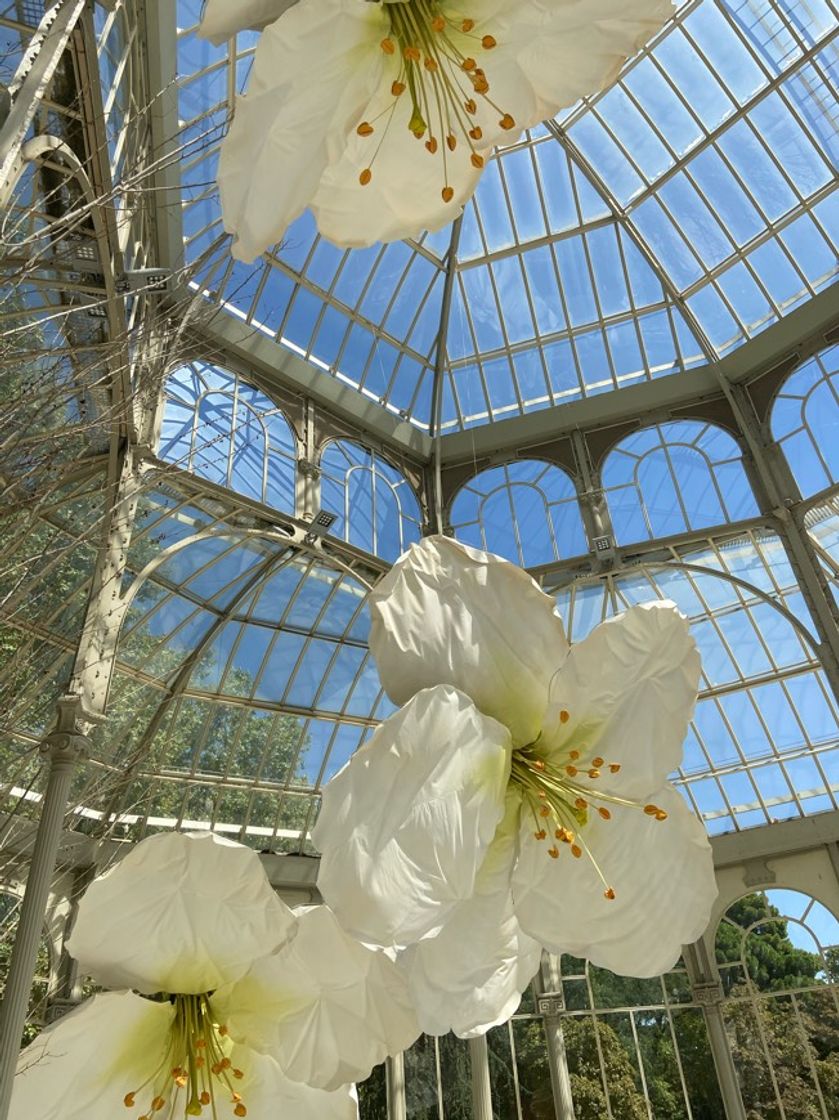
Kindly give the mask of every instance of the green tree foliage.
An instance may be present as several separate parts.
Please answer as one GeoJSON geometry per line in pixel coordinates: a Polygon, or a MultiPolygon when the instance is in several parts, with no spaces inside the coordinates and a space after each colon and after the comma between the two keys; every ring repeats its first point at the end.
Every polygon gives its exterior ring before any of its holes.
{"type": "Polygon", "coordinates": [[[823,1116],[839,1117],[839,1002],[828,984],[836,982],[836,951],[829,955],[826,967],[821,957],[793,945],[781,913],[761,895],[747,895],[728,911],[729,922],[721,924],[716,949],[728,997],[724,1010],[727,1028],[749,1120],[823,1120],[823,1116]],[[747,975],[739,964],[742,957],[747,975]]]}

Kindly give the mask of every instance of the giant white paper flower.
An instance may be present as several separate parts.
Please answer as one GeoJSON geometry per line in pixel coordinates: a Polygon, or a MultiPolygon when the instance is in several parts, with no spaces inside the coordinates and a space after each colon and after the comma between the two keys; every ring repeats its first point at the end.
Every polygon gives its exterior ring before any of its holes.
{"type": "Polygon", "coordinates": [[[304,208],[311,206],[321,233],[340,246],[368,245],[436,230],[456,217],[474,190],[494,145],[514,141],[523,131],[612,80],[624,60],[655,32],[672,12],[671,0],[306,0],[237,0],[208,0],[201,31],[216,41],[242,27],[264,27],[246,94],[238,99],[231,128],[223,143],[218,174],[225,228],[235,234],[233,255],[247,262],[278,240],[304,208]]]}
{"type": "Polygon", "coordinates": [[[619,973],[649,977],[665,971],[704,930],[716,892],[710,848],[701,824],[666,779],[678,764],[697,689],[701,663],[686,622],[671,603],[646,603],[600,625],[584,641],[569,647],[553,602],[525,573],[503,559],[433,536],[411,547],[371,593],[371,645],[386,692],[402,708],[387,720],[326,788],[314,839],[322,854],[318,886],[343,923],[366,941],[411,948],[403,956],[423,1029],[470,1034],[503,1014],[538,964],[537,946],[578,955],[619,973]],[[480,989],[480,978],[498,990],[480,989]]]}
{"type": "Polygon", "coordinates": [[[280,1114],[306,1120],[357,1120],[357,1102],[347,1082],[366,1077],[374,1064],[409,1045],[419,1032],[402,979],[385,953],[363,948],[345,935],[325,906],[296,916],[276,897],[254,852],[210,833],[193,835],[163,834],[144,840],[116,867],[92,883],[81,902],[68,950],[98,983],[125,990],[98,995],[42,1033],[20,1056],[11,1111],[11,1120],[117,1120],[180,1120],[185,1117],[275,1119],[280,1114]]]}

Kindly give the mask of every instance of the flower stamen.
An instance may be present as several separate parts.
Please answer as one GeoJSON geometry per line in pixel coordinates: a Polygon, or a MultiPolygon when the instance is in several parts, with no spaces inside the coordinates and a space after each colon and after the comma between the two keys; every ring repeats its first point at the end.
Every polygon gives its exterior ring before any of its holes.
{"type": "Polygon", "coordinates": [[[228,1031],[226,1026],[215,1023],[209,995],[171,995],[175,1010],[162,1060],[155,1071],[142,1086],[125,1094],[123,1101],[126,1108],[133,1108],[139,1095],[148,1091],[152,1097],[144,1113],[138,1120],[155,1120],[155,1115],[166,1111],[167,1120],[175,1120],[177,1116],[190,1117],[201,1116],[208,1107],[212,1120],[221,1120],[220,1097],[229,1092],[234,1116],[243,1118],[248,1113],[240,1094],[235,1091],[228,1072],[237,1080],[243,1077],[243,1071],[232,1068],[231,1060],[224,1051],[228,1031]]]}

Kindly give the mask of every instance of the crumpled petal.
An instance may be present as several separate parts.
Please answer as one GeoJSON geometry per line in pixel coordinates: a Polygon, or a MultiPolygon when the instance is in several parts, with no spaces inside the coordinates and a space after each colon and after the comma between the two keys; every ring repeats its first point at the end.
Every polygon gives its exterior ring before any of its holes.
{"type": "MultiPolygon", "coordinates": [[[[246,1106],[248,1120],[358,1120],[358,1101],[354,1086],[345,1085],[332,1092],[323,1091],[287,1077],[278,1063],[270,1057],[256,1052],[245,1046],[234,1046],[230,1056],[233,1067],[243,1070],[244,1078],[235,1084],[246,1106]]],[[[225,1110],[219,1109],[219,1120],[229,1115],[225,1110]]],[[[106,1120],[115,1120],[111,1115],[106,1120]]]]}
{"type": "Polygon", "coordinates": [[[148,994],[162,992],[184,994],[208,992],[246,973],[253,960],[274,950],[292,933],[296,919],[272,888],[255,852],[211,832],[191,834],[163,833],[147,838],[134,847],[121,862],[91,883],[82,899],[67,949],[78,961],[81,970],[107,988],[132,988],[148,994]]]}
{"type": "Polygon", "coordinates": [[[423,1033],[440,1036],[451,1030],[462,1039],[483,1034],[490,1028],[508,1020],[520,1003],[521,995],[540,965],[541,946],[522,931],[513,910],[509,884],[517,846],[521,798],[515,789],[508,790],[506,814],[477,876],[474,895],[458,904],[435,936],[408,947],[397,959],[397,965],[404,971],[423,1033]]]}
{"type": "Polygon", "coordinates": [[[352,0],[308,0],[290,7],[283,17],[266,27],[257,46],[247,94],[237,99],[231,130],[222,142],[218,176],[225,229],[236,236],[232,248],[233,256],[248,263],[276,241],[308,205],[328,164],[340,156],[351,128],[355,126],[389,64],[378,46],[388,27],[380,5],[352,0]]]}
{"type": "Polygon", "coordinates": [[[206,0],[197,35],[217,45],[232,37],[238,32],[250,29],[261,30],[268,24],[280,17],[286,10],[295,4],[298,0],[206,0]]]}
{"type": "Polygon", "coordinates": [[[175,1015],[172,1004],[152,1002],[128,992],[114,992],[96,995],[43,1031],[19,1056],[9,1120],[110,1120],[127,1113],[122,1099],[153,1075],[165,1057],[167,1032],[175,1015]]]}
{"type": "Polygon", "coordinates": [[[422,938],[439,925],[458,902],[471,895],[477,873],[504,812],[504,794],[510,770],[510,738],[506,727],[478,711],[466,695],[446,685],[421,691],[379,727],[368,744],[361,748],[325,788],[320,816],[311,836],[322,855],[318,879],[319,890],[347,930],[363,941],[386,946],[404,946],[422,938]]]}
{"type": "Polygon", "coordinates": [[[411,546],[368,596],[372,621],[370,644],[384,688],[393,702],[400,705],[421,689],[445,682],[469,695],[482,712],[507,725],[515,747],[534,741],[541,730],[551,680],[564,662],[568,649],[562,623],[554,610],[554,603],[523,570],[501,558],[466,546],[443,536],[430,536],[411,546]]]}
{"type": "Polygon", "coordinates": [[[545,843],[534,840],[532,823],[523,815],[519,859],[513,874],[512,890],[515,910],[523,929],[553,952],[588,958],[594,964],[626,976],[655,977],[674,966],[684,946],[697,940],[706,929],[717,890],[711,849],[704,827],[672,786],[668,785],[656,792],[653,801],[670,815],[666,821],[658,821],[638,809],[614,807],[611,821],[602,821],[596,814],[578,834],[589,848],[616,895],[614,901],[604,898],[604,886],[587,854],[575,860],[566,845],[560,843],[560,858],[549,859],[545,843]]]}
{"type": "Polygon", "coordinates": [[[246,977],[214,994],[213,1006],[235,1040],[275,1058],[289,1078],[331,1091],[346,1083],[365,1079],[379,1062],[410,1047],[420,1033],[403,978],[393,962],[380,950],[371,949],[348,937],[326,905],[300,911],[296,937],[277,952],[256,962],[246,977]]]}
{"type": "Polygon", "coordinates": [[[541,742],[549,758],[552,752],[560,757],[574,747],[581,753],[579,782],[585,784],[585,763],[595,756],[622,767],[615,776],[605,767],[592,787],[632,799],[647,799],[680,764],[689,721],[695,705],[701,669],[700,657],[686,620],[671,602],[654,602],[634,607],[596,627],[584,641],[573,644],[561,673],[554,679],[541,742]],[[571,717],[562,725],[558,714],[564,710],[571,717]]]}

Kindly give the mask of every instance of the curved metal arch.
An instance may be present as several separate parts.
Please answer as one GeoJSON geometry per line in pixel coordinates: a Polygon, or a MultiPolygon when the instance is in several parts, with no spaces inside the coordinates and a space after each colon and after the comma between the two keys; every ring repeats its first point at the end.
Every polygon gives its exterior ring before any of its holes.
{"type": "Polygon", "coordinates": [[[727,572],[697,564],[672,560],[648,560],[613,571],[598,574],[592,573],[577,577],[562,586],[563,591],[587,584],[606,584],[608,593],[610,582],[648,569],[678,569],[721,579],[747,592],[752,596],[773,607],[796,631],[813,651],[816,660],[820,663],[822,651],[820,645],[807,627],[786,607],[778,602],[767,592],[746,580],[727,572]]]}

